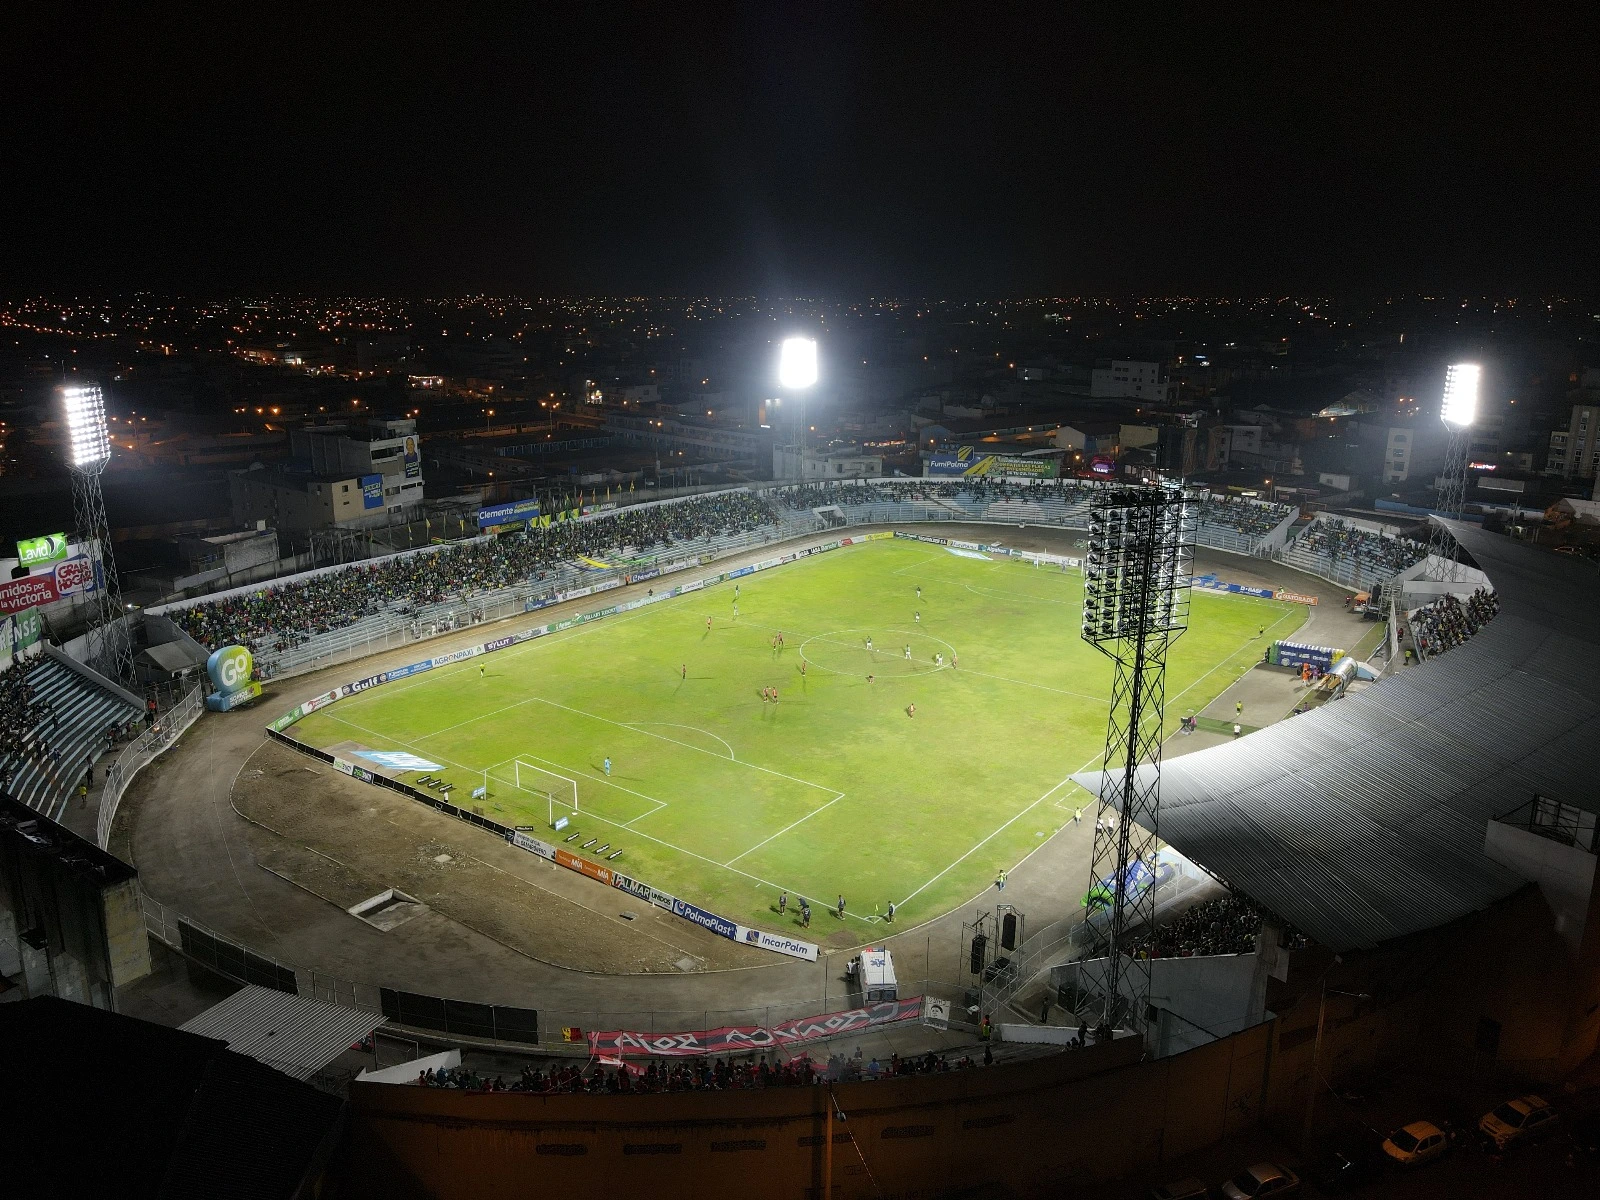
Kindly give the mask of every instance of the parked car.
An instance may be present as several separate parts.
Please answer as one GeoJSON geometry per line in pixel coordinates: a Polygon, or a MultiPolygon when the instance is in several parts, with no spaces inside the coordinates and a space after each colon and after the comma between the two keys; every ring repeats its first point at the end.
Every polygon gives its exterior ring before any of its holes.
{"type": "Polygon", "coordinates": [[[1559,1122],[1559,1113],[1538,1095],[1528,1095],[1502,1103],[1481,1118],[1478,1125],[1480,1133],[1500,1151],[1515,1145],[1533,1141],[1552,1131],[1559,1122]]]}
{"type": "Polygon", "coordinates": [[[1151,1194],[1152,1200],[1208,1200],[1211,1191],[1204,1182],[1197,1178],[1190,1177],[1153,1188],[1151,1194]]]}
{"type": "Polygon", "coordinates": [[[1419,1165],[1441,1157],[1450,1145],[1449,1134],[1429,1121],[1416,1121],[1397,1129],[1386,1138],[1381,1145],[1382,1152],[1394,1163],[1407,1167],[1419,1165]]]}
{"type": "Polygon", "coordinates": [[[1378,1146],[1373,1136],[1343,1138],[1306,1173],[1319,1191],[1328,1194],[1337,1194],[1358,1188],[1378,1177],[1389,1161],[1386,1155],[1378,1146]]]}
{"type": "Polygon", "coordinates": [[[1227,1200],[1264,1200],[1269,1197],[1275,1198],[1299,1193],[1300,1185],[1299,1177],[1287,1168],[1268,1162],[1261,1162],[1248,1167],[1221,1185],[1220,1193],[1227,1200]]]}

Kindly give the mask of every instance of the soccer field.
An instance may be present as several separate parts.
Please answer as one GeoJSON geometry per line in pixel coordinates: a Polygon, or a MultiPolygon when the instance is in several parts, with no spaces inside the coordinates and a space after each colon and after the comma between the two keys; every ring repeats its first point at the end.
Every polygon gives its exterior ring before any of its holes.
{"type": "MultiPolygon", "coordinates": [[[[885,539],[817,555],[346,698],[299,721],[293,736],[327,750],[407,750],[444,766],[456,800],[506,824],[547,827],[552,794],[577,849],[592,838],[624,854],[610,866],[737,921],[796,934],[798,896],[813,901],[812,941],[860,942],[891,899],[902,927],[964,902],[1028,854],[1092,799],[1068,778],[1099,761],[1105,730],[1112,667],[1079,637],[1081,575],[1005,559],[979,561],[927,543],[885,539]],[[841,891],[849,903],[846,929],[820,917],[841,891]],[[776,915],[779,890],[790,894],[789,915],[776,915]],[[487,778],[488,799],[466,799],[487,778]]],[[[1289,635],[1305,618],[1300,605],[1196,590],[1190,627],[1169,654],[1168,725],[1209,702],[1261,656],[1261,626],[1269,638],[1289,635]]]]}

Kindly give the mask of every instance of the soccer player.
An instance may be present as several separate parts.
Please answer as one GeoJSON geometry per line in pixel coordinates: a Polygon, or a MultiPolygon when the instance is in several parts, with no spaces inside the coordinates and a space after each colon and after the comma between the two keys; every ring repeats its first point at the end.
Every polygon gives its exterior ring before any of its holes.
{"type": "Polygon", "coordinates": [[[770,689],[772,702],[776,705],[779,701],[778,689],[774,686],[770,689]]]}
{"type": "Polygon", "coordinates": [[[917,585],[916,590],[916,596],[919,601],[922,597],[922,589],[920,585],[917,585]]]}
{"type": "Polygon", "coordinates": [[[806,661],[802,658],[799,665],[800,672],[803,677],[806,675],[806,661]]]}
{"type": "Polygon", "coordinates": [[[844,896],[840,894],[837,901],[836,915],[841,919],[844,917],[846,909],[846,901],[844,896]]]}
{"type": "Polygon", "coordinates": [[[917,623],[920,623],[920,610],[917,610],[914,615],[917,623]]]}
{"type": "Polygon", "coordinates": [[[604,758],[603,763],[604,774],[608,777],[610,776],[612,764],[611,760],[608,756],[604,758]]]}
{"type": "Polygon", "coordinates": [[[733,604],[733,617],[736,619],[738,615],[738,604],[736,599],[733,604]]]}
{"type": "Polygon", "coordinates": [[[1236,703],[1236,717],[1242,717],[1242,713],[1243,705],[1241,700],[1236,703]]]}
{"type": "Polygon", "coordinates": [[[907,713],[908,717],[914,718],[916,710],[914,702],[907,706],[907,713]]]}
{"type": "Polygon", "coordinates": [[[873,652],[873,641],[870,635],[868,635],[865,640],[865,645],[869,652],[873,652]]]}
{"type": "Polygon", "coordinates": [[[781,891],[778,905],[778,909],[780,916],[784,915],[787,907],[787,896],[786,891],[781,891]]]}
{"type": "Polygon", "coordinates": [[[680,681],[686,681],[686,672],[687,670],[686,663],[680,665],[680,681]]]}
{"type": "Polygon", "coordinates": [[[875,676],[869,673],[867,677],[867,681],[870,685],[874,682],[875,676]]]}
{"type": "Polygon", "coordinates": [[[909,643],[904,646],[904,658],[909,661],[912,657],[912,651],[909,643]]]}
{"type": "Polygon", "coordinates": [[[952,668],[958,667],[958,656],[953,650],[952,656],[952,660],[951,664],[952,668]]]}
{"type": "Polygon", "coordinates": [[[740,586],[736,581],[734,597],[736,601],[739,596],[740,594],[740,586]]]}
{"type": "Polygon", "coordinates": [[[483,679],[485,676],[485,665],[480,662],[480,679],[483,679]]]}
{"type": "Polygon", "coordinates": [[[706,629],[708,633],[711,631],[712,623],[712,618],[709,616],[707,616],[706,621],[706,629]]]}
{"type": "Polygon", "coordinates": [[[802,897],[799,902],[803,928],[808,928],[811,920],[811,910],[808,901],[802,897]]]}
{"type": "Polygon", "coordinates": [[[935,658],[936,666],[941,667],[943,666],[942,653],[936,651],[935,658]]]}

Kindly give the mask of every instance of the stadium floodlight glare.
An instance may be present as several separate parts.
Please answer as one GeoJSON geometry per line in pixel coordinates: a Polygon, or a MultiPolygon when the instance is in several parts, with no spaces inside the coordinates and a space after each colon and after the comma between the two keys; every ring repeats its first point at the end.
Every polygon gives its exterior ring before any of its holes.
{"type": "Polygon", "coordinates": [[[64,387],[63,394],[70,444],[71,465],[81,470],[92,471],[106,463],[110,457],[110,442],[102,390],[97,386],[64,387]]]}
{"type": "Polygon", "coordinates": [[[1458,428],[1465,428],[1473,425],[1476,417],[1481,369],[1477,363],[1461,363],[1448,366],[1443,398],[1442,419],[1445,424],[1458,428]]]}
{"type": "Polygon", "coordinates": [[[811,387],[818,381],[817,343],[811,338],[796,336],[787,338],[781,343],[778,370],[779,383],[786,389],[799,390],[811,387]]]}

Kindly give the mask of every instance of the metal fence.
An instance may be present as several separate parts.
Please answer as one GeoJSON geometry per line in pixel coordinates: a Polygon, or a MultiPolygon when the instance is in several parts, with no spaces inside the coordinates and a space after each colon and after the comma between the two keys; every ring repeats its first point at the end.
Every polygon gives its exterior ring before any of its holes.
{"type": "Polygon", "coordinates": [[[189,729],[204,710],[204,685],[198,683],[155,722],[128,745],[106,770],[97,819],[96,840],[100,849],[107,849],[117,809],[123,794],[137,772],[170,747],[189,729]]]}

